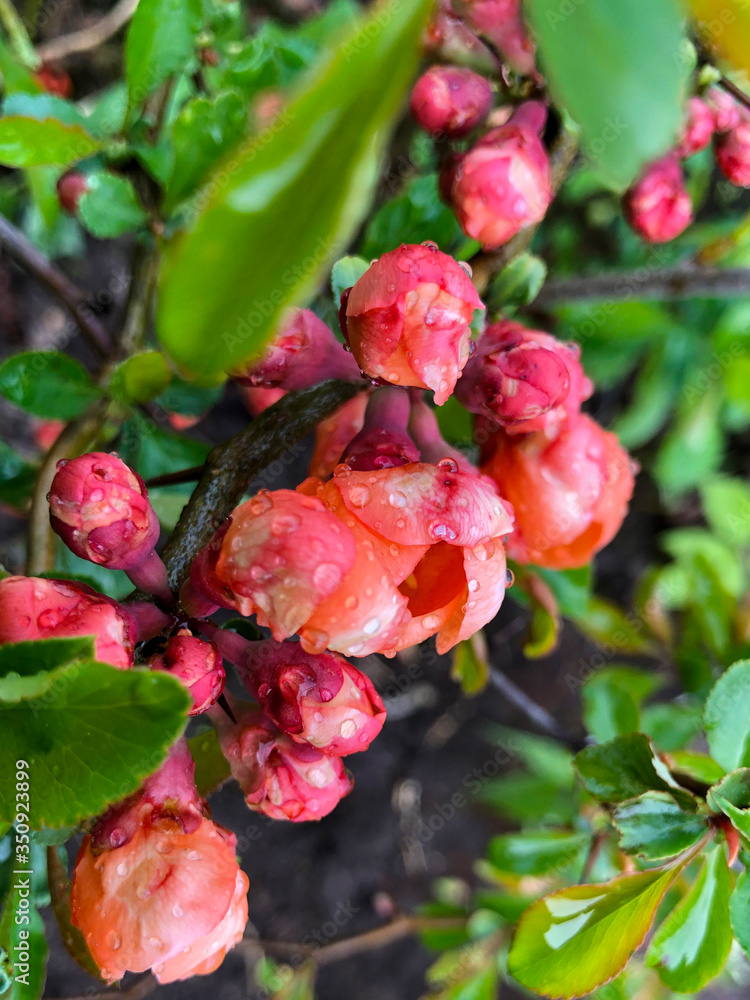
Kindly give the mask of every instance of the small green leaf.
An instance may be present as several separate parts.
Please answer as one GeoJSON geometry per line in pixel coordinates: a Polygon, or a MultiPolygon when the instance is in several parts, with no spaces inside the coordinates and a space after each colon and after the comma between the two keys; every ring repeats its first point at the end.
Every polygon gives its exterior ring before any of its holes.
{"type": "Polygon", "coordinates": [[[707,699],[704,711],[704,727],[711,756],[728,771],[745,766],[750,766],[750,660],[740,660],[732,665],[715,684],[707,699]]]}
{"type": "Polygon", "coordinates": [[[653,468],[659,487],[668,500],[674,500],[689,490],[696,487],[716,470],[720,464],[724,447],[724,438],[719,417],[721,398],[718,390],[703,393],[700,398],[687,400],[681,405],[675,424],[662,441],[653,468]]]}
{"type": "Polygon", "coordinates": [[[188,233],[171,241],[165,253],[156,326],[162,344],[181,367],[205,379],[237,366],[258,354],[289,306],[304,304],[317,288],[321,278],[349,241],[367,208],[377,178],[379,157],[417,65],[419,40],[431,0],[396,3],[385,18],[378,9],[358,20],[355,27],[331,49],[273,127],[273,135],[265,133],[241,148],[227,168],[228,182],[211,186],[208,201],[188,233]]]}
{"type": "Polygon", "coordinates": [[[493,312],[501,310],[505,313],[512,312],[529,304],[537,297],[546,279],[547,273],[547,266],[541,258],[531,253],[525,253],[518,257],[504,268],[492,281],[485,299],[489,311],[493,312]]]}
{"type": "Polygon", "coordinates": [[[587,994],[619,973],[646,936],[663,897],[684,866],[683,864],[619,877],[608,883],[576,886],[548,895],[532,905],[523,915],[515,933],[508,959],[508,968],[512,976],[529,989],[544,996],[570,998],[587,994]]]}
{"type": "Polygon", "coordinates": [[[362,257],[349,255],[341,258],[334,263],[331,274],[331,285],[333,298],[336,309],[340,307],[341,294],[355,283],[369,268],[369,262],[362,257]]]}
{"type": "Polygon", "coordinates": [[[619,847],[626,853],[639,855],[649,860],[656,860],[675,856],[695,843],[708,831],[708,820],[705,816],[683,811],[667,792],[646,792],[646,793],[617,807],[613,813],[613,821],[619,832],[619,847]]]}
{"type": "Polygon", "coordinates": [[[674,143],[683,118],[686,70],[682,56],[683,12],[674,0],[592,0],[565,11],[557,0],[527,0],[524,9],[537,40],[544,71],[554,96],[580,125],[584,147],[593,161],[598,177],[620,191],[629,184],[644,164],[664,154],[674,143]],[[577,57],[582,49],[588,53],[585,61],[577,57]]]}
{"type": "Polygon", "coordinates": [[[66,638],[54,638],[6,644],[0,647],[0,677],[10,673],[26,676],[49,671],[73,663],[94,659],[94,636],[77,636],[66,638]]]}
{"type": "Polygon", "coordinates": [[[718,845],[706,855],[696,881],[686,896],[656,932],[648,950],[646,964],[656,968],[661,979],[670,989],[684,993],[698,992],[721,971],[731,948],[733,937],[729,916],[729,902],[732,889],[732,880],[723,848],[718,845]]]}
{"type": "Polygon", "coordinates": [[[685,775],[708,786],[715,784],[721,780],[725,772],[723,768],[707,755],[693,751],[681,750],[675,750],[669,754],[670,770],[676,775],[685,775]]]}
{"type": "Polygon", "coordinates": [[[724,813],[731,821],[735,828],[750,841],[750,768],[741,768],[728,774],[709,790],[707,797],[708,804],[714,811],[724,813]]]}
{"type": "Polygon", "coordinates": [[[23,508],[30,498],[36,478],[36,469],[12,448],[4,442],[0,440],[0,500],[14,507],[23,508]]]}
{"type": "Polygon", "coordinates": [[[99,143],[86,132],[82,125],[65,123],[53,117],[41,119],[6,113],[0,120],[0,164],[10,167],[29,167],[41,165],[55,165],[63,167],[89,156],[99,149],[99,143]]]}
{"type": "Polygon", "coordinates": [[[207,445],[190,437],[161,430],[157,425],[144,419],[137,411],[124,426],[121,438],[118,444],[118,452],[124,460],[134,468],[142,478],[147,479],[201,465],[205,460],[209,450],[207,445]]]}
{"type": "Polygon", "coordinates": [[[195,783],[200,795],[205,797],[218,788],[232,776],[228,761],[222,752],[215,729],[211,728],[193,737],[188,741],[190,750],[196,765],[195,774],[195,783]]]}
{"type": "Polygon", "coordinates": [[[89,173],[87,178],[88,189],[81,198],[78,205],[78,214],[85,227],[97,238],[114,238],[136,230],[147,222],[147,214],[139,201],[131,182],[125,178],[107,171],[89,173]]]}
{"type": "Polygon", "coordinates": [[[197,97],[185,105],[175,123],[173,132],[174,162],[166,190],[165,211],[169,212],[178,203],[192,194],[218,160],[242,138],[247,128],[247,106],[237,92],[228,91],[220,94],[212,100],[202,97],[197,97]]]}
{"type": "Polygon", "coordinates": [[[87,371],[79,362],[64,354],[52,351],[18,353],[6,359],[0,366],[0,394],[19,407],[39,417],[69,420],[79,416],[100,394],[87,371]]]}
{"type": "Polygon", "coordinates": [[[736,478],[722,478],[709,481],[701,486],[701,495],[706,516],[713,530],[730,545],[747,545],[750,541],[750,488],[743,480],[736,478]]]}
{"type": "Polygon", "coordinates": [[[155,402],[167,411],[193,417],[201,417],[213,407],[220,399],[224,390],[223,385],[212,388],[194,385],[175,375],[166,390],[158,396],[155,402]]]}
{"type": "Polygon", "coordinates": [[[451,678],[461,685],[462,692],[468,696],[473,696],[485,689],[489,679],[489,666],[486,642],[480,632],[470,639],[464,640],[458,644],[454,651],[451,669],[451,678]]]}
{"type": "Polygon", "coordinates": [[[591,570],[590,565],[579,569],[555,571],[540,567],[533,566],[528,569],[540,577],[550,589],[558,605],[559,611],[563,616],[574,619],[585,614],[589,606],[591,594],[591,570]]]}
{"type": "Polygon", "coordinates": [[[445,952],[426,972],[426,980],[432,988],[421,1000],[486,1000],[496,1000],[499,980],[499,971],[497,957],[498,945],[481,940],[471,941],[459,948],[445,952]]]}
{"type": "Polygon", "coordinates": [[[0,704],[0,723],[4,735],[0,749],[0,819],[14,816],[16,760],[26,760],[33,789],[28,824],[34,828],[69,826],[99,812],[136,789],[144,777],[160,765],[170,745],[183,730],[189,698],[184,687],[168,674],[138,670],[123,671],[97,662],[82,662],[61,667],[40,676],[48,682],[40,696],[0,704]]]}
{"type": "Polygon", "coordinates": [[[682,703],[663,703],[647,706],[641,714],[640,730],[650,737],[654,744],[662,751],[673,751],[682,750],[698,733],[702,728],[702,712],[699,704],[690,701],[682,703]]]}
{"type": "Polygon", "coordinates": [[[584,850],[591,840],[590,834],[545,828],[537,830],[525,829],[519,833],[504,834],[493,838],[489,843],[487,855],[489,862],[500,872],[518,875],[543,875],[555,870],[567,869],[581,858],[584,850]]]}
{"type": "Polygon", "coordinates": [[[195,38],[201,27],[203,12],[200,0],[141,0],[135,12],[128,32],[125,49],[125,64],[130,106],[142,104],[148,95],[172,75],[185,70],[195,47],[195,38]]]}
{"type": "Polygon", "coordinates": [[[640,714],[639,709],[640,702],[654,687],[659,681],[651,675],[625,667],[611,667],[597,671],[585,680],[582,690],[584,724],[587,729],[600,743],[639,729],[640,714]]]}
{"type": "Polygon", "coordinates": [[[667,768],[655,755],[647,737],[641,733],[629,733],[615,738],[604,744],[588,747],[578,753],[575,759],[575,765],[588,791],[603,802],[621,802],[652,790],[667,791],[678,803],[690,809],[693,804],[692,797],[678,786],[671,777],[667,768]]]}
{"type": "Polygon", "coordinates": [[[744,870],[739,876],[729,901],[729,913],[732,930],[737,941],[747,956],[750,957],[750,876],[744,870]]]}
{"type": "Polygon", "coordinates": [[[636,654],[652,652],[653,644],[643,633],[643,623],[628,616],[614,603],[598,597],[591,597],[583,613],[570,616],[580,630],[599,644],[610,646],[617,652],[636,654]]]}
{"type": "Polygon", "coordinates": [[[172,375],[163,354],[158,351],[146,351],[131,356],[119,365],[113,373],[109,386],[109,390],[113,397],[123,402],[144,403],[159,395],[169,384],[172,375]]]}

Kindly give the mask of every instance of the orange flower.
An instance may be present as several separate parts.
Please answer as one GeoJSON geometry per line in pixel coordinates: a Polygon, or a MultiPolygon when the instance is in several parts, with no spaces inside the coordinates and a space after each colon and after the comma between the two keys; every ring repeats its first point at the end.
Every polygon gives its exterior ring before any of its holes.
{"type": "Polygon", "coordinates": [[[507,544],[508,554],[520,563],[530,563],[552,569],[565,569],[583,566],[614,537],[624,519],[634,483],[634,464],[613,434],[605,431],[586,414],[570,415],[558,436],[552,442],[542,432],[514,437],[500,429],[490,441],[482,470],[494,480],[499,490],[512,504],[515,512],[515,529],[507,544]]]}

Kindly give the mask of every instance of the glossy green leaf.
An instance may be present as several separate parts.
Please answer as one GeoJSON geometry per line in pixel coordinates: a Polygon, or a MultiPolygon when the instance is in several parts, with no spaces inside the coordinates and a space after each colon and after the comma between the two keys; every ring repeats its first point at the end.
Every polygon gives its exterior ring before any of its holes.
{"type": "Polygon", "coordinates": [[[137,471],[142,478],[146,479],[200,465],[204,462],[209,450],[207,445],[193,438],[163,430],[137,412],[125,423],[118,445],[118,454],[137,471]]]}
{"type": "Polygon", "coordinates": [[[744,870],[737,879],[736,884],[729,901],[729,913],[732,930],[737,941],[747,956],[750,957],[750,876],[744,870]]]}
{"type": "Polygon", "coordinates": [[[494,277],[484,298],[486,304],[491,313],[501,309],[504,313],[510,313],[531,303],[538,295],[546,279],[547,273],[547,266],[541,258],[531,253],[526,253],[519,256],[504,268],[494,277]]]}
{"type": "Polygon", "coordinates": [[[57,351],[35,351],[15,354],[5,360],[0,366],[0,392],[6,399],[35,416],[65,420],[71,419],[81,414],[89,404],[100,396],[100,392],[94,385],[91,377],[81,363],[57,351]]]}
{"type": "Polygon", "coordinates": [[[10,673],[26,676],[49,671],[68,664],[94,659],[94,638],[90,636],[77,636],[65,638],[54,638],[6,644],[0,647],[0,677],[10,673]]]}
{"type": "Polygon", "coordinates": [[[158,396],[155,402],[167,411],[193,417],[201,417],[217,403],[223,394],[224,386],[209,388],[195,385],[185,381],[177,376],[174,376],[167,389],[158,396]]]}
{"type": "Polygon", "coordinates": [[[750,766],[750,660],[741,660],[732,665],[715,684],[707,699],[704,711],[704,727],[711,756],[728,771],[745,766],[750,766]]]}
{"type": "Polygon", "coordinates": [[[247,128],[247,106],[238,93],[230,91],[218,95],[212,100],[200,96],[186,104],[175,122],[173,132],[174,161],[166,192],[165,211],[169,212],[178,203],[192,194],[218,160],[242,138],[247,128]]]}
{"type": "Polygon", "coordinates": [[[647,706],[641,713],[640,730],[650,737],[654,744],[662,751],[682,750],[697,734],[702,728],[702,711],[700,705],[695,702],[686,701],[681,703],[667,702],[647,706]]]}
{"type": "Polygon", "coordinates": [[[561,871],[566,869],[577,862],[591,839],[590,834],[545,828],[536,830],[525,828],[522,832],[505,834],[492,838],[488,846],[487,857],[491,864],[500,872],[518,875],[543,875],[556,870],[561,871]]]}
{"type": "Polygon", "coordinates": [[[79,124],[68,124],[53,117],[39,119],[6,112],[0,120],[0,164],[10,167],[29,167],[48,164],[63,167],[89,156],[98,150],[100,144],[79,124]]]}
{"type": "Polygon", "coordinates": [[[660,901],[681,870],[682,865],[618,877],[609,883],[576,886],[548,895],[532,905],[524,914],[516,930],[508,959],[508,967],[512,976],[529,989],[544,996],[570,998],[587,994],[619,973],[648,933],[660,901]]]}
{"type": "Polygon", "coordinates": [[[729,917],[729,901],[732,890],[732,880],[723,848],[718,846],[706,855],[696,881],[686,896],[655,933],[647,954],[647,965],[656,968],[662,981],[674,991],[694,993],[700,990],[721,971],[730,951],[733,935],[729,917]]]}
{"type": "Polygon", "coordinates": [[[173,240],[165,255],[157,322],[158,333],[168,352],[180,365],[205,379],[256,356],[276,328],[286,307],[303,304],[318,286],[325,271],[342,252],[366,210],[376,178],[379,158],[416,67],[418,42],[430,4],[429,0],[408,3],[403,0],[390,6],[387,18],[379,10],[362,19],[330,52],[268,133],[262,134],[219,167],[229,179],[225,184],[208,185],[209,199],[189,232],[173,240]]]}
{"type": "Polygon", "coordinates": [[[489,680],[489,664],[487,646],[480,632],[470,639],[464,640],[454,648],[451,669],[451,678],[459,684],[464,694],[468,696],[473,696],[484,690],[489,680]]]}
{"type": "Polygon", "coordinates": [[[525,11],[537,40],[544,71],[554,96],[580,125],[583,143],[601,180],[621,191],[634,179],[643,165],[666,152],[674,144],[682,120],[685,95],[685,65],[681,55],[684,32],[681,9],[674,0],[592,0],[565,11],[557,0],[526,0],[525,11]],[[580,51],[586,51],[587,59],[579,59],[580,51]]]}
{"type": "Polygon", "coordinates": [[[641,733],[633,733],[617,737],[604,744],[588,747],[577,754],[575,764],[586,788],[594,796],[604,802],[621,802],[652,790],[668,792],[676,801],[689,808],[692,803],[691,796],[678,787],[665,766],[655,755],[647,737],[641,733]]]}
{"type": "Polygon", "coordinates": [[[120,401],[141,403],[149,401],[165,390],[171,379],[171,373],[164,357],[159,351],[145,351],[141,353],[132,355],[118,366],[113,373],[108,389],[114,397],[120,401]]]}
{"type": "Polygon", "coordinates": [[[195,773],[195,782],[199,792],[202,796],[206,796],[215,790],[231,777],[231,773],[229,763],[221,750],[216,731],[212,728],[191,738],[188,742],[196,766],[195,773]]]}
{"type": "Polygon", "coordinates": [[[750,840],[750,768],[741,768],[726,775],[708,791],[707,801],[710,807],[717,812],[722,812],[729,818],[737,830],[750,840]]]}
{"type": "Polygon", "coordinates": [[[365,272],[369,267],[369,263],[364,257],[348,255],[341,258],[334,263],[331,274],[331,286],[334,304],[339,309],[342,293],[353,285],[365,272]]]}
{"type": "Polygon", "coordinates": [[[560,619],[539,603],[533,605],[531,618],[525,639],[523,649],[524,655],[528,658],[532,659],[546,656],[555,649],[559,640],[560,624],[560,619]]]}
{"type": "Polygon", "coordinates": [[[78,206],[78,214],[86,229],[98,238],[114,238],[136,230],[145,224],[148,217],[138,198],[131,182],[125,178],[107,171],[93,172],[87,176],[88,189],[80,199],[78,206]]]}
{"type": "Polygon", "coordinates": [[[613,821],[619,832],[619,847],[627,853],[640,855],[650,861],[675,856],[695,843],[708,831],[708,818],[702,815],[683,811],[667,792],[647,792],[640,796],[617,806],[613,813],[613,821]]]}
{"type": "Polygon", "coordinates": [[[669,753],[670,769],[676,775],[685,775],[708,786],[712,785],[720,781],[724,775],[724,769],[711,758],[705,754],[686,750],[677,750],[669,753]]]}
{"type": "Polygon", "coordinates": [[[587,678],[582,687],[583,717],[586,728],[600,743],[621,735],[638,730],[640,718],[639,706],[642,699],[648,695],[658,683],[658,679],[644,672],[625,667],[610,667],[597,671],[587,678]]]}
{"type": "Polygon", "coordinates": [[[143,103],[148,95],[172,75],[185,70],[195,45],[195,37],[201,27],[203,12],[201,0],[141,0],[137,7],[127,35],[125,51],[125,64],[130,106],[143,103]]]}
{"type": "Polygon", "coordinates": [[[550,589],[558,605],[560,613],[564,616],[574,619],[585,614],[589,606],[591,594],[591,566],[568,570],[552,570],[534,566],[529,568],[533,573],[539,576],[550,589]]]}
{"type": "Polygon", "coordinates": [[[0,749],[0,818],[6,819],[13,815],[15,787],[15,761],[26,759],[34,792],[30,804],[30,825],[34,828],[74,825],[83,818],[100,813],[109,804],[136,790],[142,779],[162,762],[171,743],[183,730],[189,698],[183,686],[170,675],[133,670],[124,671],[91,661],[71,664],[28,679],[44,678],[47,683],[44,692],[15,702],[0,703],[0,723],[4,735],[0,749]]]}

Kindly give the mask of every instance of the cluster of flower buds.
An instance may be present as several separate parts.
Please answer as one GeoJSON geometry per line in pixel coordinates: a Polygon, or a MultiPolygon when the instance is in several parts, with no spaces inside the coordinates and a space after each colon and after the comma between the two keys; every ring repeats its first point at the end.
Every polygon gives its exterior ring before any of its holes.
{"type": "Polygon", "coordinates": [[[411,111],[415,119],[424,130],[436,138],[444,137],[459,138],[465,136],[484,121],[492,105],[492,89],[487,79],[467,68],[435,65],[425,72],[414,86],[411,97],[411,111]]]}
{"type": "Polygon", "coordinates": [[[159,538],[159,522],[151,504],[143,480],[116,455],[93,452],[75,459],[59,461],[49,492],[50,520],[52,528],[75,555],[109,569],[125,571],[135,585],[167,602],[172,600],[164,565],[154,548],[159,538]]]}
{"type": "Polygon", "coordinates": [[[541,331],[529,330],[514,322],[504,321],[488,326],[457,388],[457,395],[465,407],[477,415],[476,436],[482,447],[482,469],[514,511],[514,528],[505,545],[509,556],[517,561],[555,569],[583,566],[613,537],[622,522],[633,487],[633,464],[613,434],[606,432],[594,421],[579,410],[593,390],[581,367],[578,347],[561,342],[541,331]]]}
{"type": "Polygon", "coordinates": [[[248,878],[239,866],[235,854],[236,836],[210,820],[207,804],[199,797],[194,784],[194,765],[185,739],[176,742],[163,766],[144,783],[140,791],[112,808],[97,821],[81,845],[73,875],[71,891],[71,919],[82,932],[94,960],[108,984],[121,978],[125,973],[151,970],[161,984],[215,971],[227,953],[242,937],[248,916],[247,899],[248,878]]]}
{"type": "Polygon", "coordinates": [[[454,0],[455,9],[472,31],[488,40],[517,72],[528,75],[535,74],[535,51],[525,26],[521,8],[521,0],[454,0]]]}
{"type": "Polygon", "coordinates": [[[692,221],[693,207],[686,187],[681,161],[706,148],[714,137],[714,155],[720,170],[731,183],[743,187],[750,186],[750,113],[722,89],[714,86],[704,98],[696,96],[689,99],[680,138],[674,150],[664,157],[649,165],[623,197],[623,213],[631,228],[647,242],[658,243],[672,240],[683,232],[692,221]]]}

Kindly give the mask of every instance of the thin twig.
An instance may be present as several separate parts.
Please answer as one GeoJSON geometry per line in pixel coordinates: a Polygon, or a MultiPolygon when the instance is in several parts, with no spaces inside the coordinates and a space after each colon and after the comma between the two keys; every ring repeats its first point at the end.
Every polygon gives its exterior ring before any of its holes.
{"type": "Polygon", "coordinates": [[[617,272],[584,277],[548,281],[534,301],[534,307],[544,309],[561,302],[576,301],[616,301],[626,299],[681,299],[732,296],[744,296],[750,293],[750,268],[732,268],[720,269],[681,264],[673,267],[650,271],[646,267],[633,272],[617,272]]]}
{"type": "Polygon", "coordinates": [[[214,532],[227,518],[239,503],[255,477],[272,462],[308,433],[325,417],[366,387],[366,383],[327,381],[313,388],[288,394],[261,414],[237,435],[214,448],[208,457],[200,480],[162,553],[169,575],[170,587],[177,592],[187,576],[191,562],[198,551],[209,542],[214,532]]]}
{"type": "Polygon", "coordinates": [[[43,61],[61,60],[70,55],[91,50],[102,44],[117,33],[132,17],[138,5],[138,0],[121,0],[104,16],[93,24],[85,28],[42,44],[36,49],[43,61]]]}
{"type": "Polygon", "coordinates": [[[739,102],[749,109],[750,109],[750,96],[741,89],[725,76],[722,76],[718,81],[719,86],[720,86],[734,97],[739,102]]]}
{"type": "Polygon", "coordinates": [[[532,722],[536,728],[550,736],[568,745],[571,749],[578,750],[584,746],[583,741],[570,734],[549,712],[530,697],[498,668],[491,665],[489,674],[492,685],[532,722]]]}
{"type": "Polygon", "coordinates": [[[74,285],[15,227],[4,216],[0,215],[0,247],[4,247],[15,259],[55,295],[71,314],[84,336],[99,355],[106,357],[109,350],[109,339],[104,328],[86,307],[84,293],[74,285]]]}
{"type": "Polygon", "coordinates": [[[197,482],[201,477],[204,471],[204,465],[201,465],[178,471],[153,477],[145,481],[146,488],[150,488],[182,484],[193,482],[197,482]]]}

